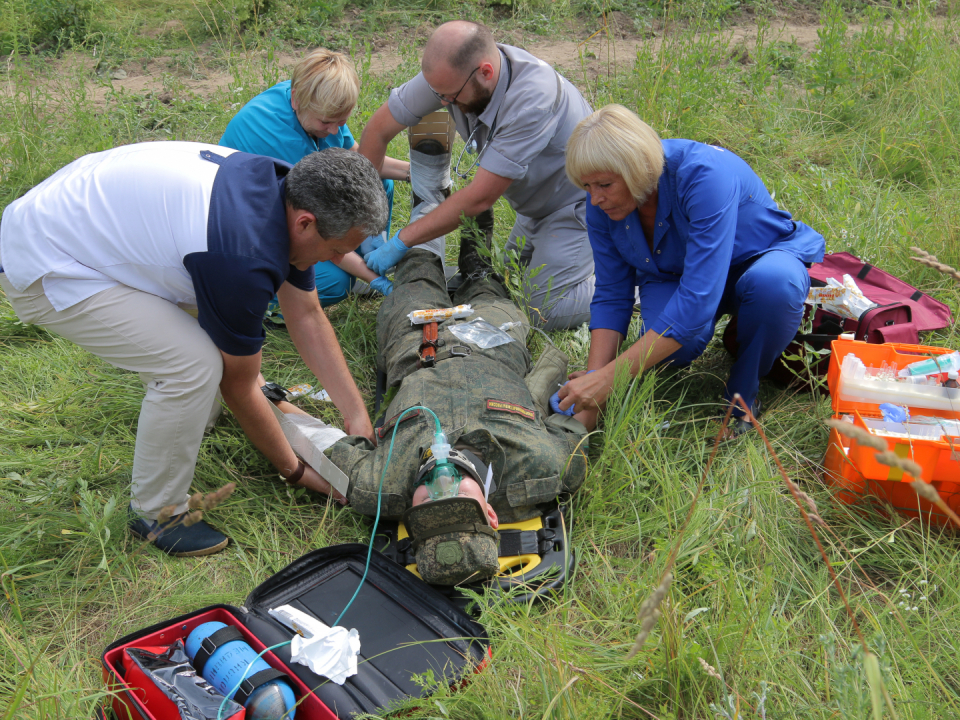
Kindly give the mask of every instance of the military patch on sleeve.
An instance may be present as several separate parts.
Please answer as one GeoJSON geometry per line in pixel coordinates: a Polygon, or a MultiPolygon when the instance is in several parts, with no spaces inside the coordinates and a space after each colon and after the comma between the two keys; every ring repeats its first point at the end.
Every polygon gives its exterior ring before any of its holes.
{"type": "Polygon", "coordinates": [[[486,409],[491,410],[519,415],[530,420],[535,420],[536,416],[535,411],[517,404],[494,399],[487,399],[486,404],[486,409]]]}
{"type": "MultiPolygon", "coordinates": [[[[402,411],[383,424],[383,426],[377,432],[379,438],[382,439],[392,430],[398,419],[405,411],[402,411]]],[[[422,411],[418,409],[406,414],[401,422],[405,422],[421,415],[422,411]]]]}

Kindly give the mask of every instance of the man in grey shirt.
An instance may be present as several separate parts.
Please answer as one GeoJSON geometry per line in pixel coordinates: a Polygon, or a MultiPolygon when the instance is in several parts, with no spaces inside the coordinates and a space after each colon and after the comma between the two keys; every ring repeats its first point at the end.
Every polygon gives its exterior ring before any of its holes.
{"type": "Polygon", "coordinates": [[[362,133],[359,151],[380,168],[390,139],[439,108],[448,106],[469,151],[460,155],[453,170],[463,178],[476,166],[475,178],[429,213],[397,232],[391,240],[366,257],[369,267],[381,274],[393,265],[411,248],[458,228],[462,216],[475,217],[489,210],[502,195],[518,214],[506,249],[517,249],[519,238],[525,238],[521,258],[532,269],[543,266],[530,283],[533,316],[539,314],[547,329],[573,328],[589,320],[589,307],[594,289],[594,265],[585,224],[585,192],[567,181],[564,170],[566,141],[576,124],[592,111],[577,89],[543,61],[518,48],[495,43],[489,29],[477,23],[456,20],[438,27],[425,47],[420,74],[392,91],[388,101],[377,110],[362,133]]]}

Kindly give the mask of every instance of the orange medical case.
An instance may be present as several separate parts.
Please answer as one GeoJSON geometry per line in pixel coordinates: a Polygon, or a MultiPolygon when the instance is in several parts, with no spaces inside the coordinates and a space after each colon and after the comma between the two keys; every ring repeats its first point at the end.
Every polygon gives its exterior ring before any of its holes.
{"type": "MultiPolygon", "coordinates": [[[[853,382],[840,374],[845,355],[853,353],[867,367],[879,368],[885,364],[894,371],[926,357],[947,354],[949,349],[907,344],[872,344],[850,340],[837,340],[832,342],[828,381],[835,420],[851,415],[855,425],[868,430],[867,420],[881,420],[880,401],[907,406],[913,416],[941,417],[948,420],[960,420],[960,390],[955,389],[905,385],[893,381],[874,384],[886,388],[889,396],[885,398],[876,393],[863,390],[870,385],[853,382]],[[897,402],[896,392],[904,391],[903,402],[897,402]],[[923,407],[924,403],[940,407],[923,407]]],[[[839,487],[838,499],[847,503],[859,503],[864,495],[872,495],[885,501],[903,515],[922,518],[933,524],[950,524],[947,516],[930,503],[920,498],[909,484],[915,479],[901,470],[877,463],[875,450],[861,445],[831,429],[824,465],[826,481],[839,487]]],[[[960,436],[947,433],[937,437],[886,437],[888,449],[900,456],[916,461],[923,470],[921,479],[933,485],[950,508],[960,514],[960,436]]]]}

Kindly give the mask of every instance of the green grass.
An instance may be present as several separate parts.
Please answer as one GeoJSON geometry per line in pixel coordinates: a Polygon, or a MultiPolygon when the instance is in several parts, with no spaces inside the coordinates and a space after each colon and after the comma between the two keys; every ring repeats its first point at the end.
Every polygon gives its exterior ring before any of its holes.
{"type": "MultiPolygon", "coordinates": [[[[442,688],[429,700],[410,704],[409,718],[555,718],[864,718],[870,715],[870,692],[856,635],[829,573],[758,436],[721,450],[697,498],[729,360],[717,343],[688,370],[647,377],[621,390],[592,445],[589,476],[569,509],[580,570],[561,596],[538,606],[495,604],[481,614],[494,645],[495,663],[460,692],[442,688]],[[676,577],[652,635],[636,658],[624,660],[637,632],[639,603],[658,585],[672,550],[677,549],[676,577]]],[[[102,695],[98,655],[109,642],[142,626],[213,603],[241,604],[250,589],[300,555],[327,544],[367,539],[367,521],[304,492],[288,490],[227,415],[203,443],[194,487],[205,492],[235,480],[239,489],[211,518],[235,540],[225,553],[201,560],[170,560],[130,539],[124,521],[141,387],[138,381],[42,330],[20,325],[5,302],[0,307],[0,715],[7,718],[87,718],[102,695]]],[[[825,234],[831,251],[848,250],[901,276],[958,310],[960,287],[909,260],[909,245],[920,245],[953,266],[960,265],[960,54],[954,17],[933,18],[918,9],[869,10],[863,34],[846,37],[844,13],[825,6],[819,51],[808,57],[773,35],[763,22],[749,64],[733,62],[728,41],[712,32],[717,3],[672,9],[688,26],[639,51],[634,67],[613,68],[597,79],[576,65],[564,69],[596,106],[615,100],[631,107],[667,137],[687,137],[731,147],[753,165],[784,207],[825,234]]],[[[113,93],[94,103],[94,78],[79,72],[54,74],[49,55],[15,54],[5,66],[0,104],[0,208],[79,155],[133,141],[162,139],[216,141],[235,107],[281,77],[275,54],[320,5],[301,3],[283,20],[278,2],[252,21],[222,16],[223,4],[165,3],[93,4],[88,27],[99,39],[85,38],[74,52],[132,60],[171,57],[232,71],[235,80],[224,92],[207,97],[192,94],[174,71],[164,78],[172,105],[153,95],[113,93]],[[140,31],[166,18],[180,19],[182,28],[157,38],[140,31]]],[[[765,428],[788,472],[814,500],[831,529],[820,534],[901,718],[960,718],[958,547],[955,536],[866,507],[854,509],[838,504],[820,478],[829,402],[764,383],[765,428]]],[[[350,299],[329,311],[352,370],[372,405],[375,301],[350,299]]],[[[393,85],[416,72],[416,48],[408,47],[401,67],[385,77],[365,72],[361,104],[350,125],[357,133],[393,85]]],[[[269,332],[264,361],[267,378],[286,384],[311,380],[284,332],[269,332]]],[[[439,4],[427,7],[364,5],[366,16],[400,28],[470,11],[439,4]]],[[[553,335],[582,367],[586,337],[579,331],[553,335]]],[[[372,30],[350,39],[339,25],[328,37],[361,55],[372,30]]],[[[960,348],[957,325],[926,336],[926,343],[960,348]]],[[[337,8],[325,20],[302,26],[305,41],[321,41],[337,8]]],[[[26,21],[14,2],[5,2],[0,30],[26,21]]],[[[498,242],[510,232],[510,210],[497,205],[498,242]]],[[[302,407],[336,423],[330,407],[305,402],[302,407]]],[[[398,197],[396,225],[408,214],[407,198],[398,197]]],[[[537,5],[519,5],[510,12],[532,18],[537,5]]]]}

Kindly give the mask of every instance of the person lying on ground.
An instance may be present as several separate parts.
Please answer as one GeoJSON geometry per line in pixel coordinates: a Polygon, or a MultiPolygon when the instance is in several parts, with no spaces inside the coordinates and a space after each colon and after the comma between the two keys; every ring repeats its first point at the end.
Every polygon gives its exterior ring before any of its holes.
{"type": "Polygon", "coordinates": [[[378,167],[384,166],[387,145],[403,128],[417,125],[425,115],[447,106],[467,147],[453,168],[463,180],[477,167],[473,180],[441,203],[436,210],[401,229],[387,243],[366,257],[368,267],[382,275],[410,249],[458,228],[463,216],[472,218],[489,209],[502,195],[518,214],[505,250],[517,250],[522,241],[521,262],[531,268],[542,268],[528,286],[536,322],[548,329],[574,328],[587,321],[594,288],[593,263],[585,225],[585,196],[581,188],[570,186],[564,175],[564,148],[574,125],[590,113],[589,105],[574,86],[543,61],[518,48],[495,43],[489,28],[474,22],[456,21],[440,25],[424,48],[421,73],[391,92],[389,99],[374,113],[361,135],[360,151],[378,167]]]}
{"type": "MultiPolygon", "coordinates": [[[[609,104],[581,122],[571,135],[567,150],[567,172],[571,182],[588,191],[587,224],[596,264],[597,288],[591,306],[591,343],[586,372],[574,373],[558,394],[560,410],[575,408],[578,418],[592,430],[612,388],[617,367],[625,364],[632,376],[661,363],[685,366],[703,353],[714,332],[716,322],[724,313],[736,316],[739,351],[726,384],[725,401],[738,394],[757,417],[759,380],[796,335],[810,283],[807,268],[824,257],[825,241],[821,235],[777,206],[759,177],[742,159],[727,149],[682,139],[661,140],[655,131],[626,108],[609,104]],[[638,287],[642,326],[639,340],[621,354],[638,287]]],[[[752,428],[738,406],[729,432],[735,436],[752,428]]]]}
{"type": "MultiPolygon", "coordinates": [[[[175,513],[184,513],[203,434],[220,413],[220,394],[254,444],[285,477],[310,482],[316,472],[301,463],[287,442],[258,382],[264,338],[262,319],[270,298],[276,293],[300,356],[329,392],[350,433],[371,439],[373,431],[363,400],[349,372],[335,334],[317,299],[312,268],[316,262],[340,258],[387,225],[387,201],[378,175],[366,157],[337,148],[309,155],[292,167],[285,162],[200,143],[154,142],[124,146],[79,158],[6,207],[0,226],[0,285],[20,319],[59,334],[115,366],[139,373],[146,391],[139,418],[132,473],[130,530],[146,539],[160,511],[173,505],[175,513]]],[[[189,527],[178,525],[154,540],[158,548],[172,555],[205,555],[225,548],[229,539],[202,521],[189,527]]]]}
{"type": "MultiPolygon", "coordinates": [[[[317,48],[303,57],[294,67],[291,79],[279,83],[251,99],[230,121],[220,141],[220,145],[250,153],[275,157],[294,164],[308,154],[333,147],[356,151],[359,147],[346,123],[356,106],[360,88],[359,79],[349,56],[322,48],[317,48]]],[[[391,281],[367,268],[360,253],[347,253],[342,260],[321,262],[314,265],[315,282],[321,305],[327,307],[343,301],[359,277],[380,293],[390,294],[391,281]]],[[[392,215],[394,180],[410,181],[408,162],[386,157],[380,171],[392,215]]],[[[370,252],[381,245],[389,234],[390,220],[389,214],[386,233],[365,239],[360,252],[370,252]]],[[[268,311],[273,322],[283,321],[274,297],[268,311]]]]}
{"type": "MultiPolygon", "coordinates": [[[[465,279],[451,302],[471,305],[475,314],[495,326],[517,323],[507,331],[514,341],[487,349],[462,344],[449,330],[454,321],[444,321],[439,328],[440,345],[434,367],[418,367],[423,337],[421,325],[412,325],[408,315],[411,311],[450,307],[440,256],[427,250],[412,248],[397,265],[394,292],[384,300],[377,317],[378,367],[386,374],[388,387],[398,389],[386,412],[387,420],[376,433],[377,445],[361,436],[342,437],[324,452],[349,479],[346,498],[353,509],[365,515],[403,519],[413,539],[419,572],[430,583],[453,584],[485,577],[497,572],[497,545],[490,532],[500,522],[515,522],[535,517],[560,494],[576,491],[585,479],[586,430],[580,422],[560,414],[550,414],[547,404],[550,394],[565,373],[566,358],[550,345],[547,363],[543,356],[531,372],[531,357],[526,345],[529,323],[476,248],[477,234],[463,231],[459,261],[465,279]],[[431,500],[427,486],[436,424],[428,413],[418,410],[403,414],[407,409],[422,405],[435,412],[454,452],[463,478],[458,487],[458,499],[431,500]],[[492,464],[493,488],[486,497],[484,464],[492,464]]],[[[319,484],[305,477],[297,484],[338,497],[326,481],[319,484]]],[[[493,214],[487,211],[479,219],[486,244],[492,236],[493,214]]]]}

